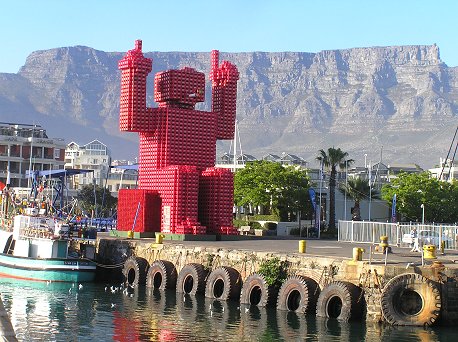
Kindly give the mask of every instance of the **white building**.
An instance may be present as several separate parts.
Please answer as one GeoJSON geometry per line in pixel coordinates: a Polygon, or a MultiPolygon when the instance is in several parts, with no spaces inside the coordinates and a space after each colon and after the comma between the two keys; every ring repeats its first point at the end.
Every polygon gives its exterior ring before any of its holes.
{"type": "Polygon", "coordinates": [[[110,169],[111,159],[111,154],[106,145],[97,140],[94,140],[84,145],[80,145],[75,142],[70,142],[65,150],[65,168],[94,170],[95,171],[75,176],[74,176],[70,183],[70,187],[74,189],[80,189],[85,185],[97,183],[97,185],[104,186],[110,169]]]}
{"type": "Polygon", "coordinates": [[[449,159],[446,160],[442,158],[440,158],[440,162],[438,166],[429,170],[430,173],[431,171],[432,176],[439,180],[451,182],[454,180],[458,179],[458,161],[453,161],[449,159]]]}
{"type": "Polygon", "coordinates": [[[29,187],[30,183],[26,175],[27,171],[37,171],[61,169],[64,167],[64,156],[65,144],[64,139],[58,138],[49,138],[45,129],[38,125],[7,123],[0,122],[0,181],[6,184],[9,170],[10,179],[9,179],[11,187],[29,187]]]}

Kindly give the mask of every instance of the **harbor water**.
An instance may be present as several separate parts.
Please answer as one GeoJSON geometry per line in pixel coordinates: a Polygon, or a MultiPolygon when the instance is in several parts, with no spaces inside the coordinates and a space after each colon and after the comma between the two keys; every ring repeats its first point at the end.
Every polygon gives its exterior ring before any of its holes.
{"type": "Polygon", "coordinates": [[[363,322],[341,323],[334,320],[330,320],[271,309],[243,306],[236,302],[223,302],[208,299],[202,296],[177,295],[174,291],[163,292],[142,287],[138,289],[126,288],[119,284],[87,283],[83,284],[26,282],[0,279],[0,292],[5,308],[9,315],[19,341],[239,341],[429,341],[458,341],[458,331],[452,327],[423,328],[419,327],[395,327],[363,322]]]}

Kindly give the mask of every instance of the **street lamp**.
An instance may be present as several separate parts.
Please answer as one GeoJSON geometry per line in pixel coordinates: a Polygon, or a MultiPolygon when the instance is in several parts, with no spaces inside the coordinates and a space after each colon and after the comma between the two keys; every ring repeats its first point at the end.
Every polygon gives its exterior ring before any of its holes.
{"type": "Polygon", "coordinates": [[[420,206],[422,209],[422,225],[424,225],[425,219],[425,208],[424,204],[420,204],[422,205],[420,206]]]}
{"type": "Polygon", "coordinates": [[[368,218],[370,222],[371,220],[371,213],[372,195],[372,182],[371,165],[371,161],[368,166],[368,170],[369,186],[369,190],[370,192],[369,197],[369,201],[368,218]]]}
{"type": "Polygon", "coordinates": [[[347,218],[347,200],[348,182],[348,160],[345,160],[345,185],[344,202],[344,219],[346,222],[347,218]]]}

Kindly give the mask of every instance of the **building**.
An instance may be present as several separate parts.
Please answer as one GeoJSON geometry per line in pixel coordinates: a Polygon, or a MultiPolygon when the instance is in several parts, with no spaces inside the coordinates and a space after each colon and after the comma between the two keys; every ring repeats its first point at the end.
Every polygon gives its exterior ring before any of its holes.
{"type": "Polygon", "coordinates": [[[440,162],[439,165],[434,168],[430,169],[429,170],[429,171],[433,177],[439,180],[451,182],[454,180],[458,179],[458,162],[453,160],[440,158],[440,162]]]}
{"type": "Polygon", "coordinates": [[[65,145],[64,139],[58,138],[49,138],[45,129],[38,125],[7,123],[0,122],[0,181],[6,184],[9,170],[10,180],[11,187],[30,187],[30,180],[26,176],[27,171],[37,171],[63,169],[64,165],[65,145]]]}
{"type": "MultiPolygon", "coordinates": [[[[239,154],[236,158],[236,162],[234,164],[234,154],[225,153],[218,157],[216,163],[216,167],[237,169],[244,168],[246,163],[251,162],[259,160],[252,155],[243,153],[239,154]]],[[[305,168],[307,166],[307,162],[302,158],[295,155],[283,152],[281,156],[274,154],[268,154],[263,156],[260,160],[265,161],[269,161],[281,163],[283,165],[293,165],[303,167],[305,168]]]]}
{"type": "Polygon", "coordinates": [[[92,184],[96,184],[100,186],[104,186],[110,169],[111,159],[111,154],[107,146],[98,140],[94,140],[84,145],[80,145],[75,142],[70,142],[65,149],[65,168],[94,170],[92,172],[73,176],[69,183],[69,187],[73,189],[80,189],[85,185],[92,184]]]}
{"type": "Polygon", "coordinates": [[[112,194],[112,195],[117,197],[118,191],[121,189],[136,189],[138,185],[138,164],[134,162],[123,160],[114,160],[112,163],[110,172],[107,180],[106,185],[108,189],[112,194]]]}

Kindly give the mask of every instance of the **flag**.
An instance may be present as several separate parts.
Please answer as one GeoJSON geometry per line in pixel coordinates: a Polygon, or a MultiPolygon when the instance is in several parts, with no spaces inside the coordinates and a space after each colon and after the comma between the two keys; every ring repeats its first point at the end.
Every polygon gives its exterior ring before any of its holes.
{"type": "Polygon", "coordinates": [[[394,194],[392,202],[392,208],[391,219],[392,223],[396,223],[396,194],[394,194]]]}
{"type": "Polygon", "coordinates": [[[316,194],[314,189],[310,188],[309,191],[310,200],[311,200],[313,208],[314,208],[315,211],[316,209],[316,194]]]}

